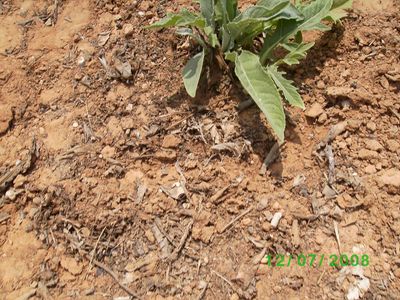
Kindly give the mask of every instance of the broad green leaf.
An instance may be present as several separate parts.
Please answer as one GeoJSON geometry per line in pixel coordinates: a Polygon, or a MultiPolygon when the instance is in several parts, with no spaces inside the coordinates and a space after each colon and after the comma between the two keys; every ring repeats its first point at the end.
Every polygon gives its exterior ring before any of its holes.
{"type": "Polygon", "coordinates": [[[199,81],[201,76],[204,60],[205,54],[205,50],[203,49],[202,51],[191,58],[186,65],[183,70],[183,79],[185,88],[188,93],[191,97],[195,97],[199,81]]]}
{"type": "Polygon", "coordinates": [[[325,25],[320,23],[328,14],[332,5],[332,0],[315,0],[315,1],[306,6],[299,7],[301,13],[305,16],[303,21],[286,20],[279,20],[276,26],[276,29],[269,38],[267,38],[261,51],[260,52],[260,59],[263,66],[271,55],[273,50],[282,42],[286,40],[286,39],[300,31],[313,30],[328,30],[329,27],[325,25]]]}
{"type": "Polygon", "coordinates": [[[285,98],[291,105],[304,109],[305,107],[301,97],[296,88],[293,84],[293,81],[283,78],[284,72],[279,72],[276,66],[269,66],[267,69],[271,77],[278,88],[283,94],[285,98]]]}
{"type": "Polygon", "coordinates": [[[238,12],[238,8],[237,10],[238,5],[238,1],[236,0],[222,0],[222,2],[225,2],[224,5],[226,8],[228,16],[228,20],[230,21],[234,19],[236,16],[238,12]]]}
{"type": "Polygon", "coordinates": [[[260,60],[263,66],[266,63],[267,59],[271,56],[272,52],[279,44],[285,40],[290,36],[296,32],[299,26],[299,21],[293,20],[287,20],[283,19],[278,21],[276,26],[276,30],[273,32],[272,36],[267,36],[264,43],[263,47],[260,52],[260,60]]]}
{"type": "Polygon", "coordinates": [[[332,5],[331,10],[328,15],[325,19],[335,22],[337,22],[341,19],[347,15],[346,9],[351,9],[353,0],[333,0],[333,4],[332,5]]]}
{"type": "Polygon", "coordinates": [[[195,40],[204,48],[208,47],[207,46],[203,39],[197,34],[193,33],[193,30],[190,28],[179,28],[176,30],[176,34],[184,36],[189,36],[195,40]]]}
{"type": "Polygon", "coordinates": [[[192,13],[185,9],[183,9],[177,14],[167,14],[167,16],[160,20],[144,28],[150,29],[154,29],[167,28],[177,26],[177,27],[194,26],[201,28],[205,28],[205,19],[197,14],[192,13]]]}
{"type": "Polygon", "coordinates": [[[302,43],[298,44],[292,43],[288,43],[282,44],[283,48],[284,48],[290,52],[281,60],[276,63],[279,64],[282,62],[288,64],[288,65],[299,64],[301,59],[303,59],[306,57],[307,51],[313,47],[315,43],[311,42],[312,43],[302,43]]]}
{"type": "Polygon", "coordinates": [[[215,15],[214,8],[215,4],[214,0],[200,0],[200,9],[203,16],[206,20],[208,26],[210,26],[214,29],[215,28],[214,13],[215,15]]]}
{"type": "Polygon", "coordinates": [[[240,45],[252,42],[254,38],[272,26],[271,20],[276,21],[282,19],[293,19],[300,20],[304,17],[287,1],[279,3],[273,7],[257,6],[251,7],[238,16],[231,22],[226,25],[233,39],[240,45]]]}
{"type": "Polygon", "coordinates": [[[300,11],[304,16],[304,20],[300,26],[298,30],[304,31],[309,30],[320,29],[315,27],[320,24],[321,20],[327,17],[332,6],[333,0],[316,0],[308,5],[301,8],[300,11]]]}
{"type": "Polygon", "coordinates": [[[236,57],[236,61],[235,72],[245,90],[247,91],[265,115],[270,124],[280,141],[284,141],[285,121],[285,115],[279,92],[270,76],[260,63],[258,56],[248,51],[243,51],[240,55],[236,57]]]}

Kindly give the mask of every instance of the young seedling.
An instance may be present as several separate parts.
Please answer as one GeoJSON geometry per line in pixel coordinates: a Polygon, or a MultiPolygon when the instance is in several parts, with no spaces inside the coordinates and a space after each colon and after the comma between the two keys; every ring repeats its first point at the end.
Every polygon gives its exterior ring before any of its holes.
{"type": "Polygon", "coordinates": [[[286,123],[281,96],[285,98],[289,104],[304,109],[304,104],[293,82],[284,77],[285,73],[278,68],[283,64],[290,65],[298,64],[305,57],[307,52],[315,43],[303,43],[302,32],[313,30],[325,31],[330,30],[327,22],[337,22],[346,15],[345,9],[350,8],[353,0],[317,0],[304,2],[297,0],[293,5],[290,0],[259,0],[256,5],[251,6],[242,11],[238,11],[238,0],[200,0],[200,12],[194,12],[184,9],[176,14],[169,14],[159,21],[147,27],[151,29],[177,27],[177,34],[191,37],[200,45],[201,51],[192,57],[187,63],[183,70],[183,79],[186,90],[191,97],[195,97],[206,55],[216,55],[226,66],[230,61],[234,66],[234,72],[244,88],[263,112],[279,140],[283,142],[286,123]],[[275,56],[276,48],[284,48],[286,55],[279,57],[275,56]],[[256,47],[255,39],[262,42],[261,47],[256,47]]]}

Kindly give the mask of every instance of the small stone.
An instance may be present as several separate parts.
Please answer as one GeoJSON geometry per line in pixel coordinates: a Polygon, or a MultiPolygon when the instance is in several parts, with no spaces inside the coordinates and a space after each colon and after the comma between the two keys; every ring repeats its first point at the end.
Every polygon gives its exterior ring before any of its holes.
{"type": "Polygon", "coordinates": [[[85,57],[82,55],[78,57],[77,62],[78,66],[83,67],[85,65],[86,61],[85,57]]]}
{"type": "Polygon", "coordinates": [[[393,193],[400,193],[400,171],[396,169],[393,168],[386,171],[378,178],[378,181],[384,186],[388,189],[388,192],[393,193]]]}
{"type": "Polygon", "coordinates": [[[271,226],[275,228],[278,226],[279,222],[282,217],[283,216],[281,212],[276,212],[278,213],[275,213],[271,221],[271,226]]]}
{"type": "Polygon", "coordinates": [[[369,166],[365,167],[365,173],[368,174],[372,174],[376,173],[376,169],[374,165],[367,165],[369,166]]]}
{"type": "Polygon", "coordinates": [[[177,157],[177,153],[174,151],[165,151],[160,150],[155,153],[155,157],[160,160],[168,162],[168,161],[175,161],[177,157]]]}
{"type": "Polygon", "coordinates": [[[251,224],[251,219],[249,218],[244,218],[241,223],[243,224],[241,225],[247,226],[251,224]]]}
{"type": "Polygon", "coordinates": [[[131,111],[133,110],[133,104],[131,103],[129,103],[126,108],[126,110],[130,112],[131,111]]]}
{"type": "Polygon", "coordinates": [[[321,114],[318,118],[318,123],[321,124],[325,123],[327,121],[328,117],[326,113],[325,112],[321,114]]]}
{"type": "Polygon", "coordinates": [[[70,257],[63,257],[60,262],[61,266],[66,270],[73,275],[78,275],[82,272],[83,268],[82,264],[77,262],[74,258],[70,257]]]}
{"type": "Polygon", "coordinates": [[[182,140],[174,135],[167,135],[166,137],[165,135],[162,146],[164,148],[174,148],[178,147],[182,140]]]}
{"type": "Polygon", "coordinates": [[[372,122],[368,122],[366,125],[367,129],[372,132],[374,132],[376,129],[376,123],[372,122]]]}
{"type": "Polygon", "coordinates": [[[394,270],[393,274],[398,278],[400,278],[400,268],[396,268],[398,269],[394,270]]]}
{"type": "Polygon", "coordinates": [[[19,188],[23,186],[27,181],[27,178],[24,176],[19,174],[14,180],[14,182],[13,180],[14,186],[15,188],[19,188]]]}
{"type": "Polygon", "coordinates": [[[324,81],[320,80],[317,82],[317,88],[320,89],[324,89],[326,85],[325,85],[324,81]]]}
{"type": "Polygon", "coordinates": [[[372,151],[367,149],[361,149],[358,154],[358,156],[360,159],[367,160],[379,157],[378,153],[376,151],[372,151]]]}
{"type": "Polygon", "coordinates": [[[269,202],[269,198],[265,196],[261,196],[263,197],[260,197],[258,205],[258,209],[260,210],[264,210],[268,206],[269,202]]]}
{"type": "Polygon", "coordinates": [[[241,298],[238,296],[239,295],[235,293],[231,295],[230,300],[238,300],[241,298]]]}
{"type": "Polygon", "coordinates": [[[367,149],[375,151],[379,151],[383,150],[383,146],[376,140],[374,140],[370,139],[365,142],[365,144],[367,149]]]}
{"type": "Polygon", "coordinates": [[[397,141],[393,139],[391,139],[386,141],[386,147],[388,151],[392,152],[396,152],[400,150],[400,143],[397,141]]]}
{"type": "Polygon", "coordinates": [[[328,198],[332,198],[336,196],[336,194],[335,190],[334,190],[327,184],[326,184],[322,192],[325,197],[328,198]]]}
{"type": "Polygon", "coordinates": [[[131,24],[125,24],[123,28],[124,32],[124,35],[127,37],[131,36],[133,34],[134,30],[134,26],[131,24]]]}
{"type": "Polygon", "coordinates": [[[271,212],[269,211],[265,211],[264,214],[267,221],[270,222],[272,220],[273,216],[271,212]]]}
{"type": "Polygon", "coordinates": [[[78,128],[79,126],[78,122],[75,121],[72,125],[73,128],[78,128]]]}
{"type": "Polygon", "coordinates": [[[0,134],[2,134],[6,132],[9,128],[11,122],[13,118],[13,115],[11,110],[10,107],[6,106],[7,105],[0,104],[0,134]]]}
{"type": "Polygon", "coordinates": [[[262,230],[266,231],[264,232],[269,232],[271,229],[271,224],[268,222],[263,222],[261,228],[262,226],[262,230]]]}
{"type": "Polygon", "coordinates": [[[115,148],[114,147],[106,146],[105,146],[101,152],[101,155],[105,158],[113,158],[115,156],[116,152],[115,148]]]}
{"type": "Polygon", "coordinates": [[[305,115],[308,117],[313,118],[313,119],[318,117],[319,116],[324,113],[324,111],[322,105],[320,103],[316,102],[306,111],[305,115]]]}
{"type": "Polygon", "coordinates": [[[155,239],[154,235],[151,230],[146,230],[145,233],[146,238],[152,243],[156,242],[155,241],[155,239]]]}

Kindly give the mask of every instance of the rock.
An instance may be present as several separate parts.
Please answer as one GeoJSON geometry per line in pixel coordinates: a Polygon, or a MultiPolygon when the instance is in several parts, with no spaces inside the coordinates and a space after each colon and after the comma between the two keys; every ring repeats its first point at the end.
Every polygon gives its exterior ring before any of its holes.
{"type": "Polygon", "coordinates": [[[328,117],[326,113],[325,112],[321,114],[318,118],[318,123],[321,124],[325,123],[327,121],[328,117]]]}
{"type": "Polygon", "coordinates": [[[125,117],[121,119],[121,126],[123,129],[124,130],[129,129],[133,129],[135,127],[134,120],[132,117],[125,117]]]}
{"type": "Polygon", "coordinates": [[[155,152],[155,158],[156,158],[162,161],[171,162],[176,160],[177,158],[177,154],[175,151],[171,151],[162,150],[155,152]]]}
{"type": "Polygon", "coordinates": [[[386,145],[387,150],[391,152],[398,152],[400,149],[400,143],[397,141],[393,139],[389,139],[391,140],[387,140],[386,145]]]}
{"type": "Polygon", "coordinates": [[[365,169],[365,173],[368,174],[372,174],[376,173],[376,169],[374,165],[368,165],[365,169]]]}
{"type": "Polygon", "coordinates": [[[275,213],[271,221],[271,226],[275,228],[278,226],[279,222],[282,217],[282,213],[280,212],[276,212],[278,213],[275,213]]]}
{"type": "Polygon", "coordinates": [[[66,270],[73,275],[77,275],[81,274],[83,268],[82,264],[77,262],[74,258],[70,257],[63,257],[60,262],[61,266],[66,270]]]}
{"type": "Polygon", "coordinates": [[[360,159],[367,160],[371,159],[376,158],[379,156],[377,152],[376,151],[372,151],[367,149],[361,149],[358,154],[358,156],[360,159]]]}
{"type": "Polygon", "coordinates": [[[9,128],[11,122],[13,118],[13,115],[11,110],[10,107],[7,106],[3,104],[0,104],[0,134],[2,134],[6,132],[9,128]]]}
{"type": "Polygon", "coordinates": [[[378,178],[378,182],[385,187],[388,192],[391,193],[396,194],[400,194],[400,171],[397,169],[392,168],[386,171],[378,178]]]}
{"type": "Polygon", "coordinates": [[[258,203],[257,209],[262,210],[263,210],[268,207],[269,202],[269,198],[266,196],[264,195],[259,198],[258,203]]]}
{"type": "Polygon", "coordinates": [[[268,233],[271,229],[271,224],[268,222],[263,222],[262,225],[262,230],[263,230],[268,233]]]}
{"type": "Polygon", "coordinates": [[[164,148],[174,148],[178,147],[182,140],[174,135],[167,135],[166,137],[165,135],[162,146],[164,148]]]}
{"type": "Polygon", "coordinates": [[[215,227],[213,226],[208,226],[202,227],[204,226],[199,226],[199,224],[197,224],[193,227],[192,231],[192,235],[195,240],[200,240],[207,244],[209,243],[213,234],[215,230],[215,227]]]}
{"type": "Polygon", "coordinates": [[[133,34],[134,30],[134,26],[131,24],[125,24],[123,28],[124,32],[124,35],[127,37],[131,36],[133,34]]]}
{"type": "Polygon", "coordinates": [[[367,129],[372,132],[374,132],[376,129],[376,123],[372,122],[368,122],[366,125],[367,129]]]}
{"type": "Polygon", "coordinates": [[[326,91],[326,93],[328,96],[335,97],[350,97],[348,96],[352,93],[352,89],[347,87],[328,87],[326,91]]]}
{"type": "Polygon", "coordinates": [[[322,192],[325,197],[328,198],[332,198],[336,196],[336,194],[335,190],[334,190],[327,184],[326,184],[322,192]]]}
{"type": "Polygon", "coordinates": [[[322,105],[317,102],[316,102],[306,111],[305,115],[308,117],[313,118],[313,119],[318,117],[319,116],[324,113],[324,111],[322,105]]]}
{"type": "Polygon", "coordinates": [[[383,150],[383,146],[376,140],[374,140],[370,139],[365,142],[365,144],[367,149],[374,151],[379,151],[383,150]]]}
{"type": "Polygon", "coordinates": [[[115,148],[114,147],[106,146],[105,146],[101,152],[101,155],[105,158],[113,158],[115,156],[116,152],[115,148]]]}
{"type": "Polygon", "coordinates": [[[323,80],[319,80],[317,83],[317,88],[320,89],[324,89],[325,88],[325,84],[323,80]]]}

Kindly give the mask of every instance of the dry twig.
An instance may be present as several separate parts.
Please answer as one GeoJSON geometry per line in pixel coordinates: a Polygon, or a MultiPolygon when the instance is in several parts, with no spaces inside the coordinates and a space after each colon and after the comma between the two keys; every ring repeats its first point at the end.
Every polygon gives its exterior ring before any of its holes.
{"type": "Polygon", "coordinates": [[[232,226],[233,224],[239,220],[244,216],[250,212],[253,208],[254,207],[251,207],[249,208],[236,217],[231,221],[222,229],[220,233],[222,233],[232,226]]]}

